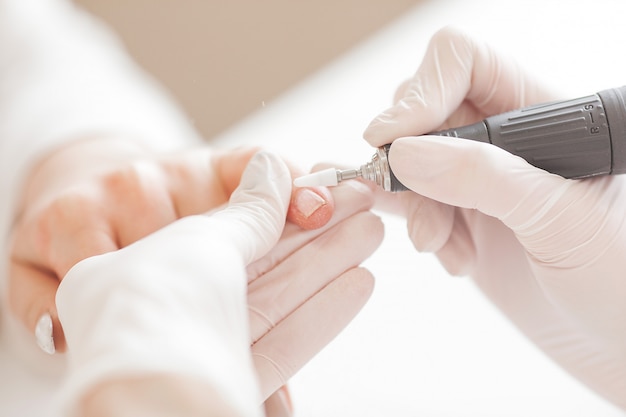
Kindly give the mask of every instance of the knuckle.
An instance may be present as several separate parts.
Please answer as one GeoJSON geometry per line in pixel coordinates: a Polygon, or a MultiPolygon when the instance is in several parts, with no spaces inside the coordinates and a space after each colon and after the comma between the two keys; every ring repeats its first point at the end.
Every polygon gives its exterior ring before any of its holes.
{"type": "Polygon", "coordinates": [[[77,190],[73,190],[60,195],[43,207],[33,220],[36,232],[43,242],[48,242],[50,237],[59,229],[63,229],[70,223],[75,223],[76,219],[84,217],[93,212],[96,206],[93,196],[88,193],[77,190]]]}
{"type": "Polygon", "coordinates": [[[209,164],[210,159],[206,152],[198,152],[198,155],[191,155],[187,157],[163,161],[162,166],[163,171],[167,173],[168,176],[176,181],[187,183],[196,180],[196,176],[198,171],[207,176],[211,165],[209,164]]]}
{"type": "Polygon", "coordinates": [[[151,209],[156,201],[161,203],[163,189],[157,185],[163,183],[162,172],[161,168],[157,165],[146,161],[136,161],[123,168],[107,174],[101,179],[102,187],[108,203],[114,205],[135,207],[139,211],[151,209]]]}
{"type": "Polygon", "coordinates": [[[119,194],[122,195],[128,192],[134,193],[138,191],[141,191],[145,182],[145,178],[150,169],[145,163],[135,162],[121,169],[116,170],[105,175],[102,179],[103,187],[112,194],[115,195],[119,194]]]}
{"type": "Polygon", "coordinates": [[[102,209],[96,193],[89,189],[83,188],[73,188],[57,195],[52,199],[33,209],[22,218],[16,229],[12,240],[11,255],[14,259],[20,259],[39,264],[44,268],[62,276],[66,268],[65,262],[68,256],[64,243],[69,239],[79,239],[84,235],[84,231],[96,224],[102,209]]]}
{"type": "Polygon", "coordinates": [[[46,206],[34,221],[35,233],[35,243],[37,251],[53,270],[60,271],[60,260],[58,259],[58,251],[54,244],[55,239],[75,232],[78,224],[82,218],[89,218],[94,210],[93,200],[88,196],[81,193],[76,193],[72,192],[63,195],[59,197],[46,206]]]}
{"type": "Polygon", "coordinates": [[[367,225],[369,230],[369,236],[374,240],[380,243],[384,236],[384,225],[382,219],[378,216],[371,212],[366,212],[367,220],[367,225]]]}

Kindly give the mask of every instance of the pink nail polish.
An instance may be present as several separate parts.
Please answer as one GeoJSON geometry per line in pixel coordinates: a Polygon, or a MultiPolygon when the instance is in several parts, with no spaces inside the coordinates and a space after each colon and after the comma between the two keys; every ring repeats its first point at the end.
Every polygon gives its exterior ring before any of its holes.
{"type": "Polygon", "coordinates": [[[334,203],[330,192],[324,187],[315,187],[313,188],[299,188],[294,190],[292,194],[287,216],[289,220],[302,228],[306,230],[316,229],[326,224],[332,216],[334,208],[334,203]]]}

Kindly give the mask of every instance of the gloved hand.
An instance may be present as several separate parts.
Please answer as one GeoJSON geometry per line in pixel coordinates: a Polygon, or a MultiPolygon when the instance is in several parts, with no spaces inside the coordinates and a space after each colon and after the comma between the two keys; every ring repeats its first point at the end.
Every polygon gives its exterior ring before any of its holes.
{"type": "Polygon", "coordinates": [[[332,189],[335,210],[329,223],[320,229],[304,231],[294,224],[287,223],[281,240],[268,254],[248,267],[248,302],[250,310],[250,324],[253,344],[252,349],[255,365],[261,376],[262,398],[266,398],[286,381],[347,325],[361,308],[373,290],[373,279],[368,271],[357,266],[379,247],[383,237],[383,227],[378,217],[368,211],[374,203],[372,190],[360,182],[348,182],[332,189]]]}
{"type": "Polygon", "coordinates": [[[339,210],[324,230],[304,231],[288,226],[281,241],[274,247],[283,227],[291,190],[291,177],[284,163],[273,155],[260,153],[252,159],[227,208],[205,215],[186,217],[122,249],[83,260],[71,269],[60,284],[56,302],[69,347],[70,376],[65,389],[65,402],[84,415],[192,415],[249,416],[262,414],[258,405],[344,326],[367,299],[372,288],[372,279],[368,271],[353,268],[373,250],[382,237],[381,225],[375,216],[363,211],[372,204],[371,192],[360,184],[336,189],[339,210]],[[368,242],[336,257],[336,248],[355,237],[368,242]],[[259,393],[249,349],[250,340],[263,391],[259,393]],[[246,279],[251,308],[250,333],[246,308],[246,279]],[[302,265],[314,256],[321,260],[309,271],[302,265]]]}
{"type": "Polygon", "coordinates": [[[454,138],[416,135],[478,121],[486,116],[554,98],[514,63],[484,44],[454,29],[446,28],[436,34],[431,41],[422,64],[412,79],[398,89],[395,105],[374,119],[363,135],[374,147],[394,141],[389,153],[389,164],[400,181],[414,191],[380,197],[380,201],[407,215],[410,238],[418,250],[435,252],[443,265],[453,275],[470,275],[487,296],[531,339],[555,361],[593,390],[621,407],[626,407],[626,282],[622,269],[626,268],[626,177],[620,176],[578,180],[567,180],[533,167],[521,159],[491,145],[454,138]]]}

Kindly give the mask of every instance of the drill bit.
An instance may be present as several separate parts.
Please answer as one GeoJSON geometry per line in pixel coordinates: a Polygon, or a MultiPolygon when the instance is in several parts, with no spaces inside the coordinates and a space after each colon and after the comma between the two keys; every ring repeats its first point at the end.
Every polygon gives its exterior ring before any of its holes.
{"type": "Polygon", "coordinates": [[[381,147],[376,152],[370,161],[356,169],[339,170],[335,168],[331,168],[309,174],[295,179],[293,184],[297,187],[320,186],[335,186],[339,183],[345,180],[358,178],[360,177],[366,180],[374,182],[388,191],[390,191],[391,185],[389,166],[387,160],[387,155],[388,147],[385,148],[381,147]]]}

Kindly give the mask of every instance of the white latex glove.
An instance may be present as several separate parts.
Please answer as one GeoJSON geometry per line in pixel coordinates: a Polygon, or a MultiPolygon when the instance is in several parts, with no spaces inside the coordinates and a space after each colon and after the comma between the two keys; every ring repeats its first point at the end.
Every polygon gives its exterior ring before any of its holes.
{"type": "Polygon", "coordinates": [[[433,37],[422,64],[414,77],[398,91],[396,105],[380,115],[370,125],[363,136],[375,147],[393,141],[389,155],[390,166],[400,181],[414,191],[381,199],[407,215],[410,236],[418,250],[433,251],[450,273],[471,276],[482,290],[523,332],[560,365],[595,391],[619,406],[626,408],[626,279],[623,271],[626,267],[626,177],[620,176],[580,180],[567,180],[533,167],[521,159],[493,146],[466,140],[436,136],[412,137],[435,130],[475,122],[489,115],[547,100],[551,97],[511,61],[498,54],[486,45],[448,27],[433,37]]]}
{"type": "Polygon", "coordinates": [[[374,281],[369,271],[357,266],[372,254],[382,241],[383,227],[380,219],[369,211],[374,202],[372,190],[361,183],[352,181],[331,189],[336,208],[329,223],[320,229],[305,231],[293,224],[287,223],[280,241],[268,254],[248,267],[248,298],[253,359],[260,376],[262,400],[282,385],[327,344],[351,321],[369,298],[373,289],[374,281]]]}
{"type": "MultiPolygon", "coordinates": [[[[323,230],[303,231],[294,225],[288,225],[280,242],[271,252],[248,268],[251,311],[250,333],[245,305],[245,265],[267,252],[275,243],[283,226],[291,187],[289,171],[277,157],[261,153],[252,160],[227,208],[207,216],[187,217],[123,249],[79,262],[65,277],[58,291],[57,304],[68,342],[70,374],[65,390],[65,402],[83,415],[226,415],[260,415],[259,404],[278,388],[346,325],[366,301],[372,289],[373,281],[368,271],[354,268],[375,249],[382,237],[382,228],[377,218],[366,211],[372,204],[371,191],[361,186],[336,188],[337,210],[331,222],[323,230]],[[368,241],[337,259],[337,246],[359,232],[361,241],[368,241]],[[313,255],[328,264],[329,268],[307,267],[302,258],[310,260],[313,255]],[[260,395],[250,355],[250,341],[263,391],[260,395]]],[[[268,416],[288,412],[279,401],[266,402],[268,416]]]]}

